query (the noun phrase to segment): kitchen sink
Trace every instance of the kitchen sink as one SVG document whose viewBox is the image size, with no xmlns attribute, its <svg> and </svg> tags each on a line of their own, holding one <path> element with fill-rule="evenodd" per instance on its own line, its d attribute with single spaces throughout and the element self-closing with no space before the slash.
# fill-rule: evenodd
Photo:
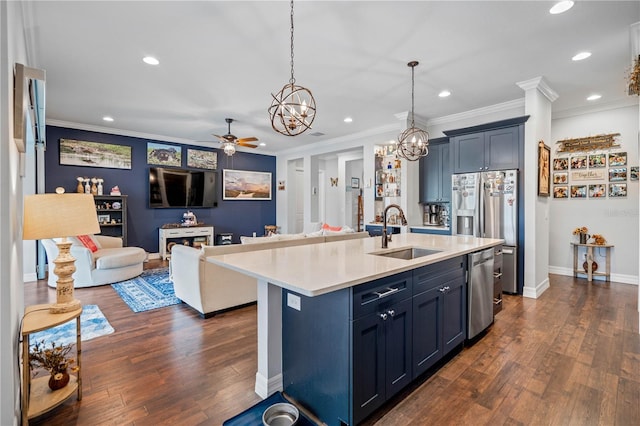
<svg viewBox="0 0 640 426">
<path fill-rule="evenodd" d="M 379 252 L 369 253 L 371 254 L 379 256 L 396 258 L 400 259 L 409 260 L 418 258 L 434 254 L 441 252 L 441 250 L 437 250 L 421 248 L 411 247 L 392 251 Z"/>
</svg>

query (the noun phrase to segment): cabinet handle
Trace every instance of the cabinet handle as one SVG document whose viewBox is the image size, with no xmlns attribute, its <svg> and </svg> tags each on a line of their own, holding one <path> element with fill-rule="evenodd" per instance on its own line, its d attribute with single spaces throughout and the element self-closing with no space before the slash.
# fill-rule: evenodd
<svg viewBox="0 0 640 426">
<path fill-rule="evenodd" d="M 495 273 L 495 271 L 493 275 L 495 279 L 496 278 L 499 278 L 504 274 L 500 273 Z"/>
<path fill-rule="evenodd" d="M 441 293 L 445 293 L 446 291 L 447 290 L 443 287 L 444 288 L 440 288 L 439 290 Z"/>
<path fill-rule="evenodd" d="M 502 299 L 496 299 L 494 298 L 493 304 L 496 305 L 500 305 L 502 303 Z"/>
<path fill-rule="evenodd" d="M 395 315 L 395 311 L 392 309 L 391 309 L 387 311 L 388 315 L 392 317 Z"/>
<path fill-rule="evenodd" d="M 387 288 L 387 291 L 380 293 L 382 292 L 372 292 L 377 295 L 379 299 L 390 296 L 392 294 L 400 290 L 398 289 L 400 288 Z"/>
<path fill-rule="evenodd" d="M 450 289 L 450 287 L 449 286 L 445 286 L 444 289 L 445 291 L 449 291 Z"/>
<path fill-rule="evenodd" d="M 386 321 L 387 317 L 387 314 L 386 313 L 383 313 L 379 314 L 379 317 L 384 321 Z"/>
</svg>

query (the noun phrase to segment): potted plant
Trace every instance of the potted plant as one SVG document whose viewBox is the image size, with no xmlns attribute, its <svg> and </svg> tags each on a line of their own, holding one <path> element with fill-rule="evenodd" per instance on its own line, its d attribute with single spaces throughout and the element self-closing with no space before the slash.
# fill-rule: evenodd
<svg viewBox="0 0 640 426">
<path fill-rule="evenodd" d="M 73 372 L 79 371 L 77 367 L 72 367 L 76 360 L 67 356 L 72 348 L 72 344 L 64 345 L 57 345 L 53 341 L 48 347 L 43 340 L 34 344 L 31 348 L 29 355 L 29 364 L 33 374 L 38 374 L 35 370 L 42 368 L 46 370 L 50 373 L 49 386 L 51 390 L 61 389 L 67 385 L 70 379 L 68 368 Z"/>
<path fill-rule="evenodd" d="M 589 235 L 587 234 L 588 230 L 588 228 L 583 226 L 584 227 L 578 227 L 573 230 L 573 235 L 579 235 L 579 238 L 580 244 L 586 244 L 588 239 L 589 239 Z"/>
</svg>

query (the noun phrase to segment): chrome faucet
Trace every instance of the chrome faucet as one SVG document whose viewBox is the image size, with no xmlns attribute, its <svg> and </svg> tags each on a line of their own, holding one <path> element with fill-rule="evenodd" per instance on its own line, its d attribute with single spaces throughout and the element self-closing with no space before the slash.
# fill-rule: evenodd
<svg viewBox="0 0 640 426">
<path fill-rule="evenodd" d="M 390 204 L 384 209 L 383 214 L 383 219 L 382 242 L 382 248 L 388 248 L 388 242 L 391 241 L 391 234 L 387 235 L 387 211 L 393 207 L 397 209 L 399 213 L 400 218 L 402 225 L 407 225 L 407 221 L 405 217 L 404 213 L 400 206 L 396 204 Z"/>
</svg>

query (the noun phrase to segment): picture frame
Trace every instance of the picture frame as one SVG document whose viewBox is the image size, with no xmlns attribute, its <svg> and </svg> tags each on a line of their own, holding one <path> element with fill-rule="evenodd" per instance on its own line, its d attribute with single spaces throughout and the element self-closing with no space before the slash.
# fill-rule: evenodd
<svg viewBox="0 0 640 426">
<path fill-rule="evenodd" d="M 587 156 L 585 155 L 581 155 L 579 156 L 572 156 L 570 159 L 570 163 L 571 169 L 583 169 L 587 168 Z"/>
<path fill-rule="evenodd" d="M 609 153 L 608 156 L 609 163 L 609 167 L 619 166 L 623 166 L 627 165 L 627 152 L 620 152 L 618 153 Z"/>
<path fill-rule="evenodd" d="M 625 167 L 618 167 L 616 168 L 610 168 L 609 171 L 609 182 L 615 182 L 626 181 L 627 179 L 627 168 Z"/>
<path fill-rule="evenodd" d="M 264 201 L 272 199 L 272 176 L 271 172 L 265 172 L 223 169 L 223 200 L 259 200 Z"/>
<path fill-rule="evenodd" d="M 618 198 L 627 197 L 627 184 L 625 183 L 610 183 L 609 186 L 609 197 L 612 198 Z"/>
<path fill-rule="evenodd" d="M 640 168 L 637 166 L 632 166 L 631 168 L 630 166 L 629 176 L 629 180 L 632 181 L 638 181 L 639 179 L 638 177 Z"/>
<path fill-rule="evenodd" d="M 539 144 L 538 155 L 538 196 L 550 197 L 551 178 L 550 166 L 550 148 L 540 140 Z"/>
<path fill-rule="evenodd" d="M 589 184 L 588 188 L 588 192 L 589 198 L 606 198 L 607 193 L 606 184 L 602 183 L 600 184 Z"/>
<path fill-rule="evenodd" d="M 217 170 L 217 152 L 213 151 L 209 151 L 187 148 L 187 167 L 194 168 L 204 169 L 209 170 Z"/>
<path fill-rule="evenodd" d="M 607 163 L 607 158 L 606 154 L 590 154 L 588 157 L 588 162 L 589 168 L 602 168 L 606 167 Z"/>
<path fill-rule="evenodd" d="M 553 184 L 565 184 L 565 186 L 568 182 L 568 172 L 564 171 L 566 172 L 554 172 L 553 175 Z"/>
<path fill-rule="evenodd" d="M 171 145 L 148 142 L 147 145 L 147 164 L 154 165 L 167 166 L 180 167 L 182 164 L 182 147 L 175 145 Z"/>
<path fill-rule="evenodd" d="M 67 139 L 59 139 L 59 165 L 106 168 L 125 169 L 130 170 L 132 166 L 132 148 L 131 146 Z"/>
<path fill-rule="evenodd" d="M 564 199 L 568 198 L 568 187 L 569 186 L 565 185 L 560 186 L 555 186 L 553 189 L 553 198 L 556 199 Z"/>
<path fill-rule="evenodd" d="M 106 224 L 111 222 L 111 219 L 109 214 L 98 214 L 97 216 L 99 224 Z"/>
<path fill-rule="evenodd" d="M 568 170 L 569 166 L 569 162 L 568 158 L 555 158 L 553 161 L 553 170 L 555 171 Z"/>
<path fill-rule="evenodd" d="M 351 188 L 354 189 L 359 189 L 360 185 L 360 181 L 359 178 L 355 177 L 352 177 L 351 180 Z"/>
<path fill-rule="evenodd" d="M 285 191 L 286 187 L 286 185 L 285 180 L 281 180 L 279 181 L 278 182 L 278 188 L 277 186 L 278 191 Z"/>
<path fill-rule="evenodd" d="M 570 197 L 573 198 L 587 198 L 587 185 L 571 185 L 570 189 Z"/>
</svg>

